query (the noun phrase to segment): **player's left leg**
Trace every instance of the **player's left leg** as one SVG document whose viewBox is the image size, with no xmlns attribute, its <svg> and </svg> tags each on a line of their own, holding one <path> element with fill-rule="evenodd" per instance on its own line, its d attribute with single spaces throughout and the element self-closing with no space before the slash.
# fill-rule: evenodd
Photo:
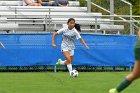
<svg viewBox="0 0 140 93">
<path fill-rule="evenodd" d="M 67 60 L 62 61 L 64 60 L 58 59 L 58 62 L 57 60 L 56 65 L 65 65 L 65 61 Z"/>
<path fill-rule="evenodd" d="M 69 72 L 71 77 L 72 65 L 72 63 L 74 54 L 74 50 L 69 50 L 69 51 L 71 62 L 70 64 L 67 64 L 67 68 L 70 69 Z"/>
<path fill-rule="evenodd" d="M 126 88 L 135 80 L 139 78 L 140 78 L 140 61 L 136 61 L 134 67 L 134 68 L 131 74 L 130 74 L 124 79 L 125 80 L 121 82 L 117 88 L 111 89 L 110 88 L 109 93 L 118 93 L 122 91 Z"/>
</svg>

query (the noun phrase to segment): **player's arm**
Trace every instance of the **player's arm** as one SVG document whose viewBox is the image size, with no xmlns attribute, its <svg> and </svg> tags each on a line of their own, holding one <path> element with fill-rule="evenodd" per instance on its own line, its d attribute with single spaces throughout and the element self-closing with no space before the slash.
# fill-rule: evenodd
<svg viewBox="0 0 140 93">
<path fill-rule="evenodd" d="M 80 40 L 83 45 L 88 49 L 89 49 L 89 48 L 85 42 L 80 35 L 76 29 L 76 33 L 75 31 L 76 35 L 76 38 Z"/>
<path fill-rule="evenodd" d="M 139 28 L 138 34 L 139 40 L 140 38 L 140 30 Z"/>
<path fill-rule="evenodd" d="M 52 47 L 56 48 L 55 39 L 58 34 L 63 33 L 63 31 L 66 29 L 63 28 L 59 30 L 53 34 L 52 39 Z"/>
<path fill-rule="evenodd" d="M 80 40 L 81 42 L 88 50 L 89 48 L 85 42 L 81 37 Z"/>
<path fill-rule="evenodd" d="M 58 34 L 58 32 L 55 32 L 52 37 L 52 47 L 55 48 L 56 48 L 55 39 Z"/>
</svg>

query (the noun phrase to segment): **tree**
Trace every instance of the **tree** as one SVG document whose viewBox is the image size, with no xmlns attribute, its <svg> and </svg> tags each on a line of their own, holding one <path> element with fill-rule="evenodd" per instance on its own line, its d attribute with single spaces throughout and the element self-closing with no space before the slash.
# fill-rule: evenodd
<svg viewBox="0 0 140 93">
<path fill-rule="evenodd" d="M 126 0 L 132 3 L 133 7 L 133 15 L 140 15 L 140 0 Z"/>
</svg>

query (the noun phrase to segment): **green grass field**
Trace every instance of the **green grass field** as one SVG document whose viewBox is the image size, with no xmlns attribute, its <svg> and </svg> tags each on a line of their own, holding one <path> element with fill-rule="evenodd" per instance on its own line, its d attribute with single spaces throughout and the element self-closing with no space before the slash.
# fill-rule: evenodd
<svg viewBox="0 0 140 93">
<path fill-rule="evenodd" d="M 108 90 L 111 88 L 116 86 L 128 73 L 126 72 L 80 72 L 78 77 L 76 78 L 70 78 L 68 72 L 59 72 L 55 73 L 51 72 L 13 72 L 7 73 L 9 72 L 1 72 L 0 75 L 0 93 L 108 93 Z M 138 80 L 135 82 L 128 88 L 124 91 L 121 93 L 139 93 L 140 89 L 139 90 L 140 80 Z"/>
</svg>

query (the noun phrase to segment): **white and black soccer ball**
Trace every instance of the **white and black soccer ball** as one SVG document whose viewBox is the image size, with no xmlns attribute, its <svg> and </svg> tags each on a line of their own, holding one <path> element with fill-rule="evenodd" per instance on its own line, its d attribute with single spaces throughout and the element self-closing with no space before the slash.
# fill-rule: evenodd
<svg viewBox="0 0 140 93">
<path fill-rule="evenodd" d="M 78 77 L 78 71 L 77 70 L 73 70 L 70 72 L 70 76 L 73 77 Z"/>
</svg>

